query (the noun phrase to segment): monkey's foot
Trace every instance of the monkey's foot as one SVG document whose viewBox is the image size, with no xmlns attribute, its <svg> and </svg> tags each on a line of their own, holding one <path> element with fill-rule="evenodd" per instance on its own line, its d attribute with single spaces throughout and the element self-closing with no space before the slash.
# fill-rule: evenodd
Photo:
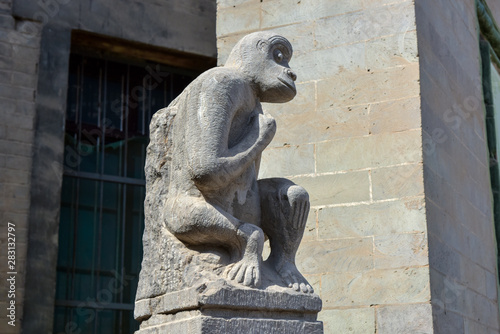
<svg viewBox="0 0 500 334">
<path fill-rule="evenodd" d="M 286 261 L 277 271 L 281 277 L 284 283 L 288 285 L 288 286 L 296 291 L 301 291 L 304 293 L 312 293 L 315 291 L 312 287 L 299 271 L 294 263 Z"/>
<path fill-rule="evenodd" d="M 228 267 L 227 276 L 230 280 L 233 280 L 246 286 L 260 287 L 261 281 L 261 262 L 256 255 L 251 257 L 245 259 L 245 257 L 240 261 Z"/>
</svg>

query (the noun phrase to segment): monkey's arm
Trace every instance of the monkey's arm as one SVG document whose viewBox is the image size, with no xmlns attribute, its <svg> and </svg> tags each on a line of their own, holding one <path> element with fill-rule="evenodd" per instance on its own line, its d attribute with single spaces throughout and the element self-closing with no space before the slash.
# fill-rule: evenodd
<svg viewBox="0 0 500 334">
<path fill-rule="evenodd" d="M 204 84 L 196 106 L 196 115 L 192 115 L 191 121 L 196 122 L 198 126 L 193 125 L 187 138 L 189 165 L 191 169 L 191 177 L 199 189 L 215 190 L 226 186 L 248 169 L 255 161 L 267 145 L 271 142 L 276 130 L 275 122 L 273 118 L 262 113 L 258 106 L 258 102 L 249 85 L 243 81 L 225 77 L 215 76 L 208 84 Z M 241 117 L 247 118 L 242 137 L 235 145 L 229 148 L 229 137 L 233 119 L 236 113 Z M 199 131 L 195 137 L 192 133 L 192 129 Z"/>
</svg>

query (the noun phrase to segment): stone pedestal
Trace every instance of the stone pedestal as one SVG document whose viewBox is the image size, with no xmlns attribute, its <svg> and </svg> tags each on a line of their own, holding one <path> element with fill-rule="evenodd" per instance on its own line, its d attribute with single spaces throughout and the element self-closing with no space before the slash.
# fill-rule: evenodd
<svg viewBox="0 0 500 334">
<path fill-rule="evenodd" d="M 236 286 L 222 279 L 216 281 L 175 292 L 168 293 L 158 297 L 145 299 L 135 302 L 135 318 L 142 321 L 140 329 L 136 334 L 166 334 L 174 333 L 197 334 L 238 333 L 323 334 L 322 322 L 317 321 L 317 314 L 321 308 L 321 300 L 317 295 L 298 293 L 276 286 L 262 290 Z"/>
</svg>

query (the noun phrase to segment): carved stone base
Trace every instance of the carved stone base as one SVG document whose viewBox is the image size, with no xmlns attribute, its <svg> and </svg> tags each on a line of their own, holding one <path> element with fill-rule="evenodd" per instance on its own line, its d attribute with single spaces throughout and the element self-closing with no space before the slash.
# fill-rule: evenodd
<svg viewBox="0 0 500 334">
<path fill-rule="evenodd" d="M 316 320 L 322 304 L 320 298 L 314 294 L 303 294 L 279 287 L 275 287 L 262 290 L 233 286 L 222 279 L 220 280 L 153 298 L 137 301 L 135 305 L 135 318 L 142 321 L 140 328 L 135 334 L 151 334 L 182 333 L 193 334 L 246 333 L 323 334 L 323 323 Z"/>
</svg>

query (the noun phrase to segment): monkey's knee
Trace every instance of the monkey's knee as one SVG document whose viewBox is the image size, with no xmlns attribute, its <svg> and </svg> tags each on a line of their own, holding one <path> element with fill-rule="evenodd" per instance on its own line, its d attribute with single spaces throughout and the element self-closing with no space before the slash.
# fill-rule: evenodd
<svg viewBox="0 0 500 334">
<path fill-rule="evenodd" d="M 306 190 L 302 187 L 294 184 L 290 186 L 286 186 L 280 189 L 280 205 L 288 205 L 292 207 L 300 204 L 309 202 L 309 195 Z"/>
<path fill-rule="evenodd" d="M 238 226 L 240 225 L 237 219 L 228 214 L 224 214 L 206 202 L 196 198 L 182 198 L 171 202 L 168 210 L 170 211 L 166 219 L 167 229 L 176 237 L 180 240 L 188 244 L 195 245 L 206 245 L 204 244 L 218 245 L 234 249 L 240 246 L 238 235 Z"/>
<path fill-rule="evenodd" d="M 164 223 L 167 229 L 175 236 L 179 239 L 186 242 L 193 243 L 199 231 L 200 221 L 202 218 L 207 216 L 207 209 L 203 203 L 195 199 L 187 198 L 177 198 L 174 200 L 169 200 L 166 206 L 166 210 L 164 218 Z"/>
<path fill-rule="evenodd" d="M 259 184 L 261 197 L 262 219 L 263 228 L 266 234 L 270 236 L 281 233 L 284 229 L 288 229 L 290 226 L 296 229 L 300 229 L 305 223 L 309 210 L 309 195 L 305 189 L 289 180 L 280 178 L 262 179 Z"/>
</svg>

